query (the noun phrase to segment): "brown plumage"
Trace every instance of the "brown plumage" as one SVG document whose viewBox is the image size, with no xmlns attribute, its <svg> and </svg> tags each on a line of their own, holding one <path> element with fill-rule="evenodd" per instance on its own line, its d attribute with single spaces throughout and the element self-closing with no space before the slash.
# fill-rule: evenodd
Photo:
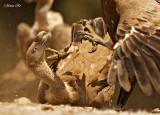
<svg viewBox="0 0 160 115">
<path fill-rule="evenodd" d="M 150 82 L 151 82 L 156 90 L 160 93 L 160 38 L 160 23 L 159 19 L 160 7 L 158 3 L 154 0 L 150 1 L 146 0 L 142 0 L 138 2 L 134 0 L 125 1 L 127 0 L 120 1 L 118 0 L 112 1 L 106 0 L 102 0 L 102 11 L 106 6 L 103 5 L 113 2 L 115 2 L 111 4 L 116 4 L 116 9 L 112 9 L 115 10 L 117 9 L 117 14 L 121 15 L 120 16 L 118 23 L 117 27 L 112 31 L 116 30 L 116 33 L 117 39 L 116 39 L 112 37 L 112 39 L 116 41 L 116 43 L 114 49 L 113 59 L 112 60 L 113 66 L 110 67 L 110 70 L 114 69 L 117 74 L 119 83 L 126 91 L 130 91 L 130 84 L 128 81 L 124 81 L 124 79 L 128 80 L 128 79 L 133 77 L 135 76 L 137 80 L 139 85 L 144 92 L 145 94 L 150 95 L 152 94 L 152 90 Z M 114 84 L 112 83 L 116 82 L 111 80 L 115 77 L 112 72 L 109 72 L 108 77 L 108 83 L 110 84 Z M 104 20 L 108 25 L 116 25 L 116 21 L 114 21 L 115 19 L 109 21 L 113 21 L 113 24 L 109 24 L 105 17 Z M 103 11 L 104 17 L 107 15 L 111 15 L 109 11 L 105 10 L 106 11 Z M 123 77 L 120 76 L 123 75 Z M 131 64 L 126 64 L 129 63 Z M 118 70 L 120 69 L 121 71 Z"/>
<path fill-rule="evenodd" d="M 120 95 L 123 98 L 128 98 L 128 97 L 133 89 L 133 88 L 132 88 L 130 92 L 130 82 L 124 82 L 124 80 L 120 78 L 120 73 L 118 70 L 122 67 L 118 64 L 123 61 L 124 65 L 122 70 L 128 70 L 124 72 L 122 72 L 128 74 L 123 76 L 126 79 L 132 79 L 132 77 L 136 77 L 137 80 L 140 87 L 145 94 L 149 95 L 153 94 L 152 93 L 151 83 L 158 93 L 160 93 L 160 23 L 159 19 L 160 7 L 158 3 L 154 0 L 150 1 L 146 0 L 137 1 L 133 0 L 126 1 L 126 0 L 121 1 L 119 0 L 112 1 L 112 2 L 108 0 L 102 0 L 102 9 L 104 17 L 104 20 L 107 24 L 111 26 L 113 25 L 117 25 L 117 28 L 114 28 L 113 31 L 117 30 L 116 31 L 116 37 L 112 38 L 113 42 L 115 40 L 116 42 L 112 62 L 114 65 L 110 67 L 110 70 L 114 69 L 114 70 L 118 76 L 118 80 L 123 89 L 130 93 L 124 93 Z M 120 15 L 120 19 L 117 15 L 117 18 L 111 20 L 115 23 L 109 24 L 107 18 L 106 20 L 106 15 L 113 15 L 108 11 L 104 9 L 108 6 L 105 6 L 105 2 L 109 3 L 116 4 L 116 9 L 113 10 L 116 12 Z M 111 71 L 109 71 L 108 78 L 108 82 L 109 84 L 113 84 L 115 82 L 114 77 L 115 77 Z M 126 103 L 124 100 L 124 102 L 119 99 L 117 103 L 122 106 Z M 132 87 L 133 87 L 134 87 L 135 81 L 136 80 L 132 81 L 131 80 Z M 117 24 L 116 22 L 118 18 L 119 22 Z M 121 95 L 127 95 L 123 97 Z"/>
<path fill-rule="evenodd" d="M 72 44 L 70 48 L 71 50 L 75 47 L 79 48 L 78 49 L 78 50 L 72 53 L 66 58 L 59 63 L 60 67 L 57 71 L 57 73 L 62 72 L 64 73 L 69 71 L 73 75 L 75 75 L 77 79 L 84 80 L 80 82 L 85 85 L 85 89 L 82 90 L 85 92 L 86 101 L 90 106 L 101 107 L 107 106 L 114 91 L 114 85 L 112 86 L 108 86 L 105 81 L 106 80 L 103 80 L 106 76 L 110 64 L 110 60 L 106 61 L 106 57 L 110 57 L 112 51 L 104 47 L 100 46 L 99 47 L 97 51 L 93 54 L 86 53 L 91 49 L 91 44 L 87 41 L 80 44 L 81 39 L 81 35 L 76 34 L 79 30 L 91 33 L 92 34 L 104 38 L 104 40 L 108 40 L 110 38 L 107 35 L 106 25 L 101 17 L 99 17 L 92 20 L 86 20 L 84 19 L 78 22 L 73 24 L 72 29 Z M 97 86 L 93 87 L 88 83 L 92 83 L 91 82 L 95 83 L 92 85 L 96 85 Z M 100 80 L 102 80 L 102 81 L 99 86 L 98 82 Z M 82 87 L 83 85 L 79 86 Z M 97 62 L 99 63 L 94 63 Z"/>
<path fill-rule="evenodd" d="M 141 1 L 133 0 L 101 0 L 101 4 L 102 8 L 103 18 L 106 24 L 108 32 L 112 40 L 114 47 L 112 50 L 114 51 L 110 68 L 108 74 L 108 78 L 107 80 L 110 85 L 113 85 L 116 81 L 117 77 L 119 82 L 119 83 L 123 89 L 127 92 L 132 93 L 133 87 L 135 80 L 132 81 L 131 79 L 136 78 L 137 81 L 140 87 L 145 94 L 150 95 L 152 94 L 152 90 L 151 83 L 158 93 L 160 93 L 160 20 L 159 22 L 160 16 L 160 5 L 154 0 L 139 0 Z M 80 31 L 80 34 L 83 34 L 84 39 L 88 39 L 88 40 L 96 42 L 98 44 L 102 44 L 107 42 L 103 41 L 95 36 L 91 36 Z M 104 46 L 107 47 L 109 46 Z M 119 102 L 122 103 L 124 102 Z"/>
<path fill-rule="evenodd" d="M 37 37 L 28 50 L 26 56 L 26 62 L 31 71 L 41 80 L 38 90 L 38 99 L 42 104 L 47 102 L 51 104 L 68 104 L 82 106 L 86 106 L 103 107 L 109 104 L 111 98 L 114 92 L 115 86 L 110 86 L 106 84 L 105 79 L 102 85 L 94 87 L 90 86 L 89 83 L 94 81 L 95 82 L 105 78 L 105 75 L 108 70 L 110 62 L 106 64 L 106 57 L 111 55 L 111 53 L 113 52 L 102 46 L 99 46 L 99 51 L 91 55 L 85 53 L 92 47 L 89 42 L 83 42 L 81 45 L 79 37 L 75 34 L 79 29 L 91 32 L 92 33 L 98 35 L 102 37 L 106 34 L 106 31 L 100 31 L 99 27 L 101 28 L 105 25 L 102 18 L 97 18 L 93 20 L 82 20 L 79 22 L 73 24 L 72 33 L 73 33 L 72 40 L 73 41 L 69 47 L 59 51 L 52 49 L 47 49 L 55 54 L 50 56 L 46 59 L 49 59 L 54 65 L 56 58 L 58 62 L 55 66 L 48 66 L 45 59 L 45 44 L 46 40 L 49 35 L 45 32 L 40 32 Z M 100 60 L 98 64 L 94 62 Z M 101 55 L 98 58 L 97 55 Z"/>
</svg>

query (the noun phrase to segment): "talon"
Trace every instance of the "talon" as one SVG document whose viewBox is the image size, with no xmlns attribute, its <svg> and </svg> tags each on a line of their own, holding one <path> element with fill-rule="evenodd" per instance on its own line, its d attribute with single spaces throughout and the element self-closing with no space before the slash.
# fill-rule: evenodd
<svg viewBox="0 0 160 115">
<path fill-rule="evenodd" d="M 83 35 L 82 39 L 81 37 L 81 42 L 82 44 L 82 40 L 90 40 L 88 41 L 92 42 L 93 48 L 92 46 L 92 51 L 91 51 L 87 53 L 92 53 L 96 51 L 97 49 L 97 47 L 98 43 L 93 39 L 94 37 L 92 34 L 81 30 L 80 30 L 75 34 Z"/>
<path fill-rule="evenodd" d="M 95 81 L 94 81 L 88 84 L 87 86 L 91 85 L 92 87 L 104 85 L 109 86 L 108 82 L 107 84 L 107 79 L 103 79 L 105 80 Z"/>
<path fill-rule="evenodd" d="M 80 41 L 81 41 L 81 44 L 83 40 L 87 40 L 85 38 L 89 37 L 88 36 L 87 34 L 86 36 L 86 33 L 82 31 L 83 32 L 79 31 L 77 32 L 78 34 L 83 36 Z"/>
<path fill-rule="evenodd" d="M 81 37 L 81 45 L 82 43 L 83 37 L 82 39 Z"/>
<path fill-rule="evenodd" d="M 95 42 L 92 42 L 93 48 L 92 46 L 92 51 L 91 51 L 87 53 L 92 53 L 96 51 L 97 49 L 97 44 L 98 46 L 97 42 L 93 41 Z"/>
<path fill-rule="evenodd" d="M 90 83 L 86 86 L 90 86 L 91 84 L 91 87 L 95 87 L 96 85 L 96 84 L 92 82 L 93 83 Z"/>
<path fill-rule="evenodd" d="M 83 37 L 81 39 L 81 44 L 83 39 L 86 40 L 88 39 L 86 38 L 94 37 L 92 34 L 81 30 L 79 30 L 79 31 L 75 33 L 75 35 L 79 34 L 77 35 L 82 35 Z"/>
</svg>

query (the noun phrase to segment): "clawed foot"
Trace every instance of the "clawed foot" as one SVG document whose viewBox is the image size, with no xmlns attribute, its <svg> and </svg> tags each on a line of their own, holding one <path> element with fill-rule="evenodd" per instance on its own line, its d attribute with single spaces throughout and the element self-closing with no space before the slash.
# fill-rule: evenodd
<svg viewBox="0 0 160 115">
<path fill-rule="evenodd" d="M 45 50 L 53 53 L 53 55 L 47 57 L 47 61 L 52 60 L 56 60 L 64 58 L 70 54 L 68 53 L 64 50 L 57 51 L 57 50 L 49 48 L 48 48 Z"/>
<path fill-rule="evenodd" d="M 83 36 L 81 39 L 81 44 L 82 42 L 82 40 L 90 40 L 88 41 L 92 42 L 93 48 L 92 46 L 92 51 L 88 52 L 91 53 L 92 53 L 96 51 L 97 50 L 98 40 L 99 39 L 101 38 L 99 38 L 96 36 L 95 36 L 92 34 L 85 31 L 80 30 L 76 33 Z"/>
<path fill-rule="evenodd" d="M 107 48 L 112 50 L 113 47 L 112 42 L 111 40 L 106 41 L 102 39 L 97 35 L 97 36 L 85 31 L 79 30 L 76 34 L 84 36 L 81 38 L 81 43 L 83 39 L 84 40 L 90 40 L 88 41 L 92 42 L 93 48 L 92 46 L 92 51 L 88 52 L 91 53 L 92 53 L 96 51 L 97 49 L 97 45 L 99 44 L 104 46 L 107 47 Z"/>
</svg>

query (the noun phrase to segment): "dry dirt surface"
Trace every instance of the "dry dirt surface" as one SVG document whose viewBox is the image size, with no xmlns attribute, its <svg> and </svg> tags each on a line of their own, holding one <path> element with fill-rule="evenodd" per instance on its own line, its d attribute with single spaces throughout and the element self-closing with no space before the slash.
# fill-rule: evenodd
<svg viewBox="0 0 160 115">
<path fill-rule="evenodd" d="M 33 103 L 28 99 L 24 97 L 17 99 L 15 99 L 13 103 L 1 103 L 0 101 L 0 115 L 47 115 L 45 114 L 50 115 L 160 115 L 157 113 L 149 113 L 145 111 L 135 111 L 137 112 L 128 111 L 118 112 L 114 110 L 108 109 L 99 110 L 91 107 L 75 107 L 67 105 L 63 105 L 55 106 L 44 104 L 39 104 Z"/>
</svg>

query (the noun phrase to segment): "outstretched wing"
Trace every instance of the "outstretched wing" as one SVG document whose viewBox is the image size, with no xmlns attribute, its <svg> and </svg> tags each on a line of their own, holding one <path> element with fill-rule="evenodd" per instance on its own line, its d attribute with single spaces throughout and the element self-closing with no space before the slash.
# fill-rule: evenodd
<svg viewBox="0 0 160 115">
<path fill-rule="evenodd" d="M 121 20 L 121 24 L 120 22 L 117 29 L 117 37 L 119 41 L 115 44 L 112 62 L 109 70 L 108 77 L 108 83 L 111 85 L 116 82 L 116 78 L 118 77 L 118 80 L 123 89 L 127 90 L 125 91 L 130 91 L 131 88 L 131 84 L 129 79 L 133 77 L 137 77 L 136 78 L 141 89 L 142 89 L 145 94 L 150 95 L 152 94 L 152 88 L 150 83 L 150 81 L 156 90 L 156 91 L 160 93 L 160 22 L 155 19 L 157 17 L 142 17 L 140 18 L 132 18 L 128 20 Z"/>
</svg>

